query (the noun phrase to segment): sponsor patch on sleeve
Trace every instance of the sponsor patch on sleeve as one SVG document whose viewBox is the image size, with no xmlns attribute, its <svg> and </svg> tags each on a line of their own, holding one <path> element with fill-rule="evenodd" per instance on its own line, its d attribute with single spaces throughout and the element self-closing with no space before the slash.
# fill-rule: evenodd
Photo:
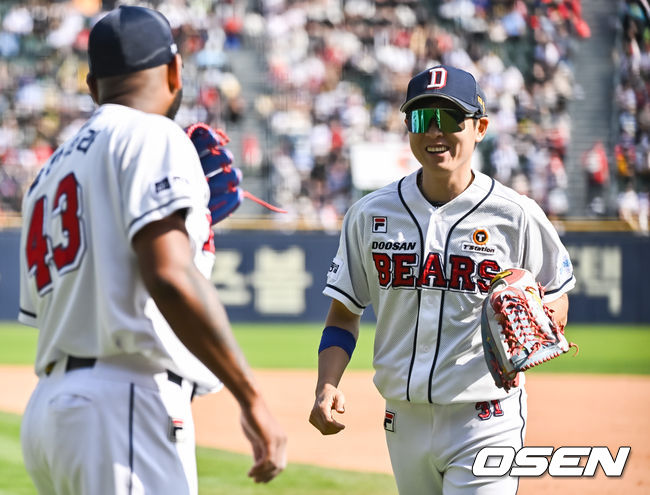
<svg viewBox="0 0 650 495">
<path fill-rule="evenodd" d="M 329 283 L 336 282 L 334 281 L 338 280 L 341 274 L 343 265 L 343 260 L 337 257 L 332 261 L 328 270 L 327 279 Z"/>
<path fill-rule="evenodd" d="M 154 184 L 154 189 L 156 193 L 160 193 L 171 188 L 169 178 L 165 177 L 165 178 L 159 181 Z"/>
</svg>

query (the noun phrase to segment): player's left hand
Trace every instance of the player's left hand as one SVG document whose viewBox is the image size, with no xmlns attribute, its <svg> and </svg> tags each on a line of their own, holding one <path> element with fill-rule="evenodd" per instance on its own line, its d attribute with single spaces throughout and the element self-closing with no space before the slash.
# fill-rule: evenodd
<svg viewBox="0 0 650 495">
<path fill-rule="evenodd" d="M 263 401 L 259 399 L 248 408 L 242 408 L 240 420 L 245 436 L 252 445 L 254 464 L 247 474 L 257 483 L 266 483 L 270 481 L 283 471 L 287 464 L 287 440 L 286 435 L 280 426 L 271 415 Z"/>
<path fill-rule="evenodd" d="M 327 383 L 316 398 L 308 421 L 324 435 L 328 435 L 335 434 L 344 429 L 345 425 L 337 421 L 333 415 L 333 411 L 342 414 L 345 412 L 345 398 L 342 392 L 337 388 Z"/>
<path fill-rule="evenodd" d="M 543 302 L 544 289 L 529 271 L 519 268 L 511 268 L 496 275 L 491 281 L 490 288 L 482 308 L 481 330 L 484 352 L 487 365 L 497 386 L 506 390 L 518 386 L 518 373 L 557 357 L 576 345 L 566 340 L 563 328 L 566 318 L 560 318 L 560 325 L 552 317 L 552 312 Z"/>
</svg>

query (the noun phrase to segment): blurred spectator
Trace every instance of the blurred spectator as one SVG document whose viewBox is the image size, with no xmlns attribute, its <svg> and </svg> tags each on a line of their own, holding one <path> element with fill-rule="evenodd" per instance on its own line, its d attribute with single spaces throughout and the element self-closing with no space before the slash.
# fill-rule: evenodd
<svg viewBox="0 0 650 495">
<path fill-rule="evenodd" d="M 616 178 L 620 192 L 618 203 L 619 216 L 635 229 L 648 234 L 648 192 L 650 185 L 650 30 L 646 16 L 638 2 L 631 0 L 621 1 L 622 42 L 623 46 L 620 62 L 619 84 L 616 88 L 615 97 L 619 112 L 618 116 L 619 130 L 618 142 L 613 150 L 616 166 Z"/>
<path fill-rule="evenodd" d="M 634 230 L 639 230 L 639 221 L 638 221 L 640 209 L 639 197 L 635 189 L 633 181 L 629 181 L 626 185 L 625 190 L 620 193 L 617 200 L 618 206 L 619 217 L 626 222 Z"/>
<path fill-rule="evenodd" d="M 650 218 L 649 220 L 650 212 L 650 193 L 647 189 L 640 191 L 638 196 L 639 200 L 639 207 L 638 216 L 639 230 L 642 234 L 647 235 L 650 233 Z"/>
<path fill-rule="evenodd" d="M 582 163 L 587 175 L 588 195 L 589 210 L 593 214 L 600 216 L 605 214 L 604 206 L 606 200 L 605 196 L 609 183 L 609 165 L 606 152 L 605 147 L 602 141 L 597 141 L 590 150 L 585 153 L 582 158 Z"/>
<path fill-rule="evenodd" d="M 491 155 L 491 162 L 494 178 L 505 184 L 511 184 L 511 179 L 513 175 L 519 168 L 519 157 L 512 143 L 510 135 L 505 134 L 496 139 L 497 144 Z"/>
</svg>

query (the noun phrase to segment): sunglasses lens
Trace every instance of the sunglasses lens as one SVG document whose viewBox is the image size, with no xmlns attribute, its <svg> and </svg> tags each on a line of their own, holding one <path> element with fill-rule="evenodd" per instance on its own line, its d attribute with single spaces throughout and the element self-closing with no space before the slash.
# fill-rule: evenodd
<svg viewBox="0 0 650 495">
<path fill-rule="evenodd" d="M 415 133 L 425 133 L 429 126 L 431 118 L 429 112 L 425 112 L 426 109 L 420 109 L 410 112 L 410 119 L 408 119 L 409 124 L 410 122 L 409 131 Z"/>
<path fill-rule="evenodd" d="M 463 114 L 454 110 L 441 109 L 439 110 L 440 116 L 440 123 L 439 127 L 442 132 L 449 133 L 459 132 L 461 128 L 459 124 L 464 121 L 465 118 Z"/>
<path fill-rule="evenodd" d="M 444 133 L 455 133 L 461 130 L 460 124 L 465 120 L 465 115 L 457 110 L 449 109 L 425 108 L 411 111 L 410 119 L 408 119 L 409 124 L 409 131 L 415 133 L 426 133 L 432 122 Z"/>
</svg>

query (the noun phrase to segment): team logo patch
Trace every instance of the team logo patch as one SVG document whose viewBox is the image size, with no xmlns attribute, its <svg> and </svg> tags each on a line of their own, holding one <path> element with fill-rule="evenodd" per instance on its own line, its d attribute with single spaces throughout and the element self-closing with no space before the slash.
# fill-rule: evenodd
<svg viewBox="0 0 650 495">
<path fill-rule="evenodd" d="M 430 81 L 426 89 L 440 89 L 445 87 L 447 83 L 447 79 L 448 73 L 446 69 L 441 67 L 438 67 L 430 70 Z"/>
<path fill-rule="evenodd" d="M 155 183 L 155 192 L 158 193 L 171 188 L 170 182 L 168 178 L 165 178 L 160 181 Z"/>
<path fill-rule="evenodd" d="M 560 266 L 560 275 L 563 277 L 567 277 L 571 275 L 573 270 L 572 265 L 570 259 L 566 256 L 565 255 L 562 259 Z"/>
<path fill-rule="evenodd" d="M 387 431 L 394 432 L 395 430 L 395 423 L 396 413 L 386 410 L 385 412 L 384 425 L 384 429 Z"/>
<path fill-rule="evenodd" d="M 487 246 L 489 238 L 487 231 L 484 229 L 477 229 L 472 235 L 472 243 L 467 242 L 462 244 L 462 250 L 464 251 L 483 254 L 494 254 L 497 249 Z"/>
<path fill-rule="evenodd" d="M 169 417 L 168 426 L 168 437 L 171 442 L 176 443 L 183 442 L 186 438 L 186 432 L 184 428 L 184 422 L 182 418 L 177 418 Z"/>
<path fill-rule="evenodd" d="M 373 216 L 372 231 L 374 233 L 386 233 L 387 231 L 387 217 L 383 216 Z"/>
<path fill-rule="evenodd" d="M 488 234 L 486 230 L 484 229 L 479 229 L 474 232 L 472 238 L 475 244 L 482 246 L 488 243 Z"/>
</svg>

